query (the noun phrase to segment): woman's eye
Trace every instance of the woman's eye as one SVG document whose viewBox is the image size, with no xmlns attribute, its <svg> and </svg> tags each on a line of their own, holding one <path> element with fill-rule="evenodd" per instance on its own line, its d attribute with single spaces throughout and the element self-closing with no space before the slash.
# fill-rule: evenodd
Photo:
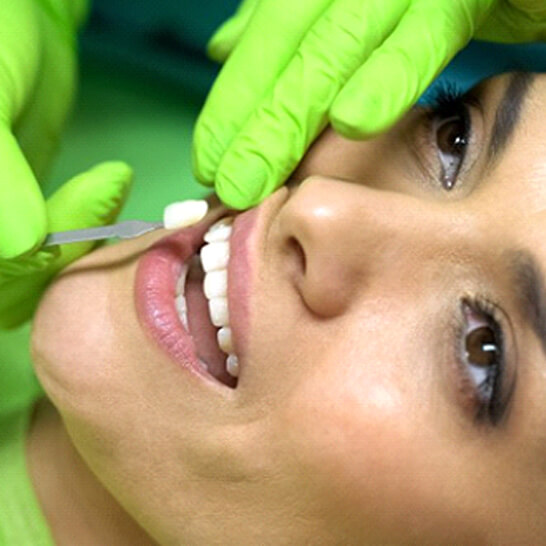
<svg viewBox="0 0 546 546">
<path fill-rule="evenodd" d="M 470 371 L 476 384 L 480 386 L 486 384 L 489 377 L 489 370 L 493 367 L 497 365 L 500 350 L 498 341 L 496 339 L 495 333 L 490 326 L 481 326 L 466 334 L 465 345 L 466 356 Z"/>
<path fill-rule="evenodd" d="M 502 391 L 502 381 L 505 367 L 504 346 L 504 339 L 502 328 L 489 309 L 483 309 L 484 305 L 480 302 L 469 303 L 464 301 L 462 307 L 464 321 L 462 335 L 462 347 L 461 364 L 471 383 L 473 391 L 473 396 L 477 405 L 477 419 L 488 418 L 493 424 L 497 421 L 503 409 L 500 402 Z"/>
<path fill-rule="evenodd" d="M 449 191 L 454 187 L 463 164 L 468 146 L 471 122 L 467 107 L 458 103 L 452 107 L 455 108 L 455 112 L 449 112 L 447 117 L 445 112 L 437 112 L 433 113 L 432 124 L 432 138 L 437 150 L 438 159 L 440 164 L 440 179 L 444 188 Z M 448 107 L 444 104 L 442 109 Z"/>
</svg>

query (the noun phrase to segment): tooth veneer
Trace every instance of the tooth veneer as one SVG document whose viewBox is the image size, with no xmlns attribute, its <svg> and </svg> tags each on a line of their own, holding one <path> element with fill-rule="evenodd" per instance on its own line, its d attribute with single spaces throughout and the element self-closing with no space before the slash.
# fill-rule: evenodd
<svg viewBox="0 0 546 546">
<path fill-rule="evenodd" d="M 232 218 L 224 218 L 213 225 L 204 236 L 205 244 L 201 249 L 199 256 L 194 258 L 199 261 L 204 272 L 203 291 L 208 301 L 210 318 L 213 325 L 218 328 L 217 339 L 220 349 L 227 354 L 226 363 L 226 368 L 231 377 L 238 377 L 238 358 L 233 353 L 227 296 L 227 268 L 230 254 L 229 239 L 231 232 Z M 184 286 L 187 269 L 182 274 L 177 286 L 177 300 L 176 305 L 181 321 L 187 329 L 188 322 L 187 315 L 187 307 L 184 297 Z"/>
</svg>

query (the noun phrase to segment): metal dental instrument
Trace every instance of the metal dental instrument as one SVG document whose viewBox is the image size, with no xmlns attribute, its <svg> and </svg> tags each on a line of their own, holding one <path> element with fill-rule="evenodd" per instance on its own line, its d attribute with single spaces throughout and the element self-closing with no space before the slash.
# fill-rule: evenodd
<svg viewBox="0 0 546 546">
<path fill-rule="evenodd" d="M 107 226 L 52 233 L 47 235 L 42 247 L 79 242 L 101 240 L 111 238 L 130 239 L 164 227 L 164 222 L 149 222 L 137 220 L 129 220 L 123 222 Z"/>
<path fill-rule="evenodd" d="M 187 200 L 169 204 L 164 210 L 163 217 L 163 222 L 151 222 L 136 220 L 130 220 L 106 226 L 53 233 L 47 234 L 43 247 L 86 241 L 93 241 L 111 238 L 131 239 L 160 228 L 171 229 L 176 229 L 190 226 L 195 224 L 204 218 L 209 208 L 207 201 L 203 200 Z"/>
</svg>

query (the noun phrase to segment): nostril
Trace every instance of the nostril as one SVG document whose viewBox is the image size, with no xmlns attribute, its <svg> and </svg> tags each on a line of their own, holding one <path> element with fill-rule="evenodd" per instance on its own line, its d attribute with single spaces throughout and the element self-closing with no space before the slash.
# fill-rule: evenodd
<svg viewBox="0 0 546 546">
<path fill-rule="evenodd" d="M 289 237 L 288 243 L 289 253 L 294 256 L 296 259 L 299 272 L 304 275 L 306 271 L 306 258 L 304 250 L 301 245 L 295 237 Z"/>
</svg>

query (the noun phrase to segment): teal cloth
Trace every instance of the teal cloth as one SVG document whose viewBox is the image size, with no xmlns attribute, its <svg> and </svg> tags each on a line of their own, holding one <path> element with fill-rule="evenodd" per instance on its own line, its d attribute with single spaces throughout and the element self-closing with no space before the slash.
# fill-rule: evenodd
<svg viewBox="0 0 546 546">
<path fill-rule="evenodd" d="M 214 30 L 224 21 L 235 12 L 239 0 L 159 0 L 152 2 L 148 0 L 92 0 L 91 16 L 82 36 L 82 52 L 84 56 L 111 64 L 135 70 L 179 84 L 203 99 L 217 74 L 219 67 L 205 56 L 205 47 Z"/>
<path fill-rule="evenodd" d="M 517 44 L 513 45 L 473 41 L 455 57 L 452 61 L 427 90 L 421 98 L 420 103 L 426 105 L 434 96 L 438 87 L 447 84 L 454 84 L 464 93 L 486 78 L 503 73 L 517 71 L 546 72 L 546 43 Z"/>
<path fill-rule="evenodd" d="M 85 56 L 143 72 L 180 84 L 203 99 L 220 68 L 205 57 L 205 47 L 215 29 L 236 10 L 240 0 L 158 0 L 154 2 L 147 0 L 93 0 L 90 20 L 82 36 L 82 51 Z M 484 78 L 507 71 L 522 70 L 541 72 L 546 71 L 546 44 L 501 45 L 482 42 L 473 42 L 458 55 L 431 87 L 447 81 L 456 81 L 461 88 L 467 90 Z M 431 92 L 424 94 L 423 102 L 428 101 L 431 96 Z"/>
</svg>

